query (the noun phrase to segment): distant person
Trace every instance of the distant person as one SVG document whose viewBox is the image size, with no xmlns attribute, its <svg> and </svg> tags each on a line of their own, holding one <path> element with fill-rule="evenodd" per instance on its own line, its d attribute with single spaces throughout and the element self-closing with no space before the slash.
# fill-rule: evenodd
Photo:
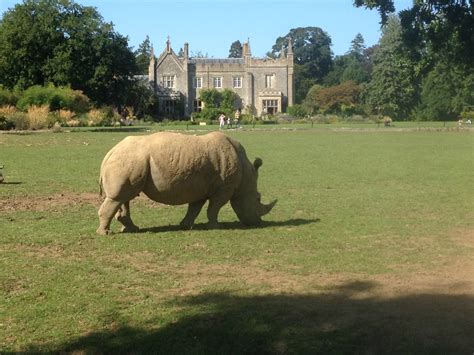
<svg viewBox="0 0 474 355">
<path fill-rule="evenodd" d="M 472 123 L 470 119 L 467 119 L 466 124 L 470 126 Z"/>
<path fill-rule="evenodd" d="M 240 109 L 238 109 L 235 111 L 234 118 L 234 123 L 236 128 L 240 128 L 240 119 L 241 113 Z"/>
<path fill-rule="evenodd" d="M 228 130 L 230 128 L 232 128 L 232 122 L 230 117 L 227 117 L 227 126 Z"/>
<path fill-rule="evenodd" d="M 225 120 L 226 116 L 222 113 L 221 114 L 219 117 L 219 122 L 220 130 L 223 130 L 225 126 Z"/>
<path fill-rule="evenodd" d="M 463 125 L 463 120 L 461 117 L 458 121 L 457 125 L 458 127 L 462 127 Z"/>
</svg>

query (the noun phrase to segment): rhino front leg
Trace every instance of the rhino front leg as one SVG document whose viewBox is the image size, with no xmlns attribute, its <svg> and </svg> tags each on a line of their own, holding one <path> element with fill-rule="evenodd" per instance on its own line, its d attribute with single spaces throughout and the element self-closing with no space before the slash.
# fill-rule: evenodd
<svg viewBox="0 0 474 355">
<path fill-rule="evenodd" d="M 189 204 L 188 209 L 186 215 L 182 221 L 180 222 L 180 226 L 184 229 L 191 229 L 194 224 L 194 222 L 201 210 L 207 199 L 203 199 Z"/>
<path fill-rule="evenodd" d="M 127 233 L 135 232 L 139 231 L 139 227 L 136 226 L 133 222 L 131 218 L 130 211 L 130 201 L 126 201 L 128 202 L 123 203 L 121 207 L 117 210 L 116 218 L 119 222 L 123 224 L 121 231 Z"/>
<path fill-rule="evenodd" d="M 106 198 L 100 208 L 98 212 L 100 224 L 96 232 L 101 235 L 106 235 L 110 233 L 110 225 L 113 218 L 122 203 L 123 202 L 113 200 L 107 197 Z"/>
<path fill-rule="evenodd" d="M 233 191 L 224 191 L 212 196 L 209 200 L 209 205 L 207 211 L 208 223 L 208 227 L 212 229 L 213 228 L 219 228 L 218 219 L 218 215 L 221 208 L 229 201 L 232 196 Z"/>
</svg>

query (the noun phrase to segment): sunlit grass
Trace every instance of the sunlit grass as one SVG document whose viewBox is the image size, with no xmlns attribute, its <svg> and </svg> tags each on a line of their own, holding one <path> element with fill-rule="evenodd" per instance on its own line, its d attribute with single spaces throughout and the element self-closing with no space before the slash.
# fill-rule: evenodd
<svg viewBox="0 0 474 355">
<path fill-rule="evenodd" d="M 183 307 L 179 297 L 231 292 L 243 297 L 242 304 L 250 297 L 291 292 L 290 286 L 302 293 L 318 292 L 320 285 L 303 281 L 325 275 L 402 275 L 428 268 L 436 268 L 455 258 L 468 256 L 473 250 L 453 242 L 451 236 L 461 230 L 472 230 L 474 214 L 473 201 L 474 141 L 472 131 L 419 130 L 399 131 L 382 130 L 358 131 L 315 129 L 306 128 L 299 130 L 236 130 L 227 132 L 243 144 L 250 159 L 261 157 L 264 163 L 260 171 L 259 187 L 264 203 L 278 197 L 279 201 L 261 228 L 243 228 L 228 204 L 220 213 L 223 229 L 207 231 L 202 225 L 207 221 L 203 210 L 193 231 L 180 231 L 176 228 L 185 212 L 185 207 L 154 206 L 142 200 L 132 202 L 132 217 L 145 232 L 100 237 L 95 234 L 98 222 L 96 202 L 78 203 L 82 194 L 98 194 L 98 177 L 101 160 L 108 150 L 127 135 L 147 132 L 111 132 L 43 133 L 23 135 L 0 134 L 0 165 L 5 165 L 6 184 L 0 184 L 0 351 L 61 350 L 87 334 L 98 332 L 106 349 L 117 349 L 109 338 L 117 329 L 126 332 L 121 339 L 135 344 L 140 336 L 128 328 L 152 332 L 165 328 L 167 349 L 193 331 L 186 322 L 178 332 L 170 331 L 175 323 L 213 310 L 197 304 Z M 243 319 L 228 323 L 222 318 L 222 330 L 247 321 L 257 349 L 264 349 L 257 344 L 272 341 L 280 320 L 272 320 L 272 309 L 262 320 L 244 312 Z M 195 352 L 212 350 L 217 340 L 209 336 L 200 343 L 194 340 L 178 349 Z M 328 341 L 341 340 L 339 351 L 350 351 L 352 338 L 347 334 L 334 333 Z M 59 194 L 75 196 L 70 203 L 48 205 L 48 199 Z M 41 205 L 8 209 L 8 203 L 29 200 Z M 306 350 L 331 348 L 298 345 L 292 349 Z M 284 319 L 298 329 L 298 319 Z M 85 340 L 77 349 L 88 349 Z M 112 228 L 118 233 L 119 225 L 114 221 Z M 102 343 L 93 337 L 90 344 Z"/>
</svg>

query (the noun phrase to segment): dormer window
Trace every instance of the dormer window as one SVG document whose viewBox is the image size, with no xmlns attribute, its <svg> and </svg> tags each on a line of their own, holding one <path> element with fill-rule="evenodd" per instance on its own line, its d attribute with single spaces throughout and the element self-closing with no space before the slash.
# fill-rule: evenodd
<svg viewBox="0 0 474 355">
<path fill-rule="evenodd" d="M 174 75 L 169 75 L 167 76 L 163 76 L 162 80 L 163 86 L 163 87 L 168 88 L 174 88 Z"/>
</svg>

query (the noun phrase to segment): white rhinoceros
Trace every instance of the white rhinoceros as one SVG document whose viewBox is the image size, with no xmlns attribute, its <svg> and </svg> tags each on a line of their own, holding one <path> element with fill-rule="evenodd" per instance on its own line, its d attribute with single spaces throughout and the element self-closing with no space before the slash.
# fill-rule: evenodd
<svg viewBox="0 0 474 355">
<path fill-rule="evenodd" d="M 248 159 L 244 148 L 235 140 L 217 131 L 201 136 L 196 136 L 174 133 L 163 132 L 144 136 L 133 136 L 125 138 L 108 152 L 101 165 L 100 186 L 106 197 L 98 212 L 100 223 L 97 234 L 108 234 L 114 214 L 123 225 L 122 231 L 129 232 L 137 231 L 138 227 L 131 220 L 129 202 L 142 192 L 152 200 L 169 205 L 189 204 L 186 216 L 181 222 L 182 228 L 191 228 L 205 202 L 209 200 L 207 215 L 210 228 L 216 227 L 219 210 L 230 200 L 233 209 L 242 223 L 246 225 L 253 225 L 261 222 L 261 217 L 271 211 L 277 200 L 267 205 L 262 205 L 257 188 L 258 169 L 262 164 L 262 160 L 257 158 L 252 165 Z"/>
</svg>

